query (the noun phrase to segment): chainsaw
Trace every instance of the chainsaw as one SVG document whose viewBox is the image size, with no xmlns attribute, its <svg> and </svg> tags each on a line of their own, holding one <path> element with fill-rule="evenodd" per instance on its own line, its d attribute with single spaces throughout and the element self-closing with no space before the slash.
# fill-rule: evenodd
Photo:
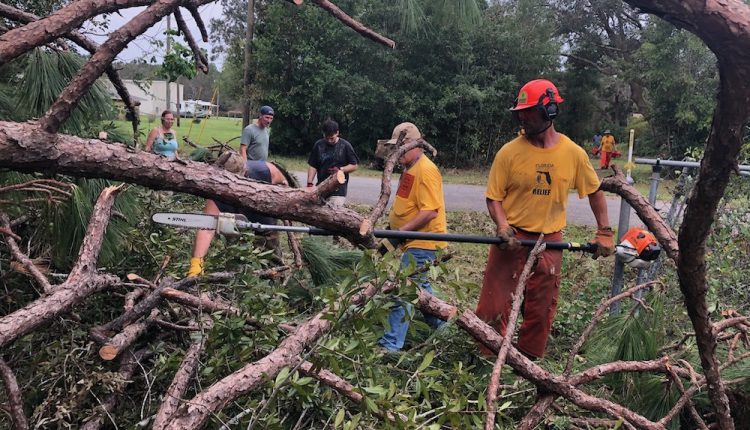
<svg viewBox="0 0 750 430">
<path fill-rule="evenodd" d="M 616 248 L 616 254 L 626 265 L 636 268 L 647 268 L 658 259 L 661 249 L 654 235 L 641 227 L 632 227 L 622 236 L 620 244 Z"/>
<path fill-rule="evenodd" d="M 286 232 L 304 233 L 312 235 L 333 236 L 341 234 L 320 228 L 301 226 L 272 225 L 249 222 L 245 216 L 240 214 L 222 213 L 217 215 L 182 213 L 157 213 L 152 215 L 152 220 L 157 223 L 183 228 L 215 230 L 216 232 L 226 236 L 240 235 L 240 230 L 248 229 L 259 232 L 281 231 Z M 444 241 L 467 243 L 496 244 L 501 244 L 505 242 L 498 237 L 494 237 L 458 234 L 434 233 L 380 229 L 375 229 L 372 234 L 377 238 L 408 240 L 421 240 Z M 546 242 L 546 249 L 578 251 L 592 253 L 596 252 L 597 246 L 592 243 L 558 242 Z M 532 247 L 536 245 L 536 240 L 518 240 L 522 246 Z"/>
</svg>

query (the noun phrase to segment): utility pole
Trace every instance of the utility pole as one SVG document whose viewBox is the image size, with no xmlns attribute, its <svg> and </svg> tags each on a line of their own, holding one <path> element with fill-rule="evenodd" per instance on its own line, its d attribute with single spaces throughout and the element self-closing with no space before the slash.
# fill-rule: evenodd
<svg viewBox="0 0 750 430">
<path fill-rule="evenodd" d="M 171 27 L 171 15 L 167 15 L 167 22 L 166 45 L 166 55 L 169 55 L 171 47 L 171 37 L 170 33 Z M 171 98 L 170 89 L 170 85 L 169 78 L 167 78 L 166 83 L 166 110 L 171 110 L 170 107 Z"/>
<path fill-rule="evenodd" d="M 250 122 L 250 88 L 252 81 L 251 67 L 252 45 L 254 30 L 254 0 L 248 0 L 247 15 L 245 50 L 244 73 L 244 86 L 243 91 L 244 95 L 242 128 L 244 129 Z"/>
</svg>

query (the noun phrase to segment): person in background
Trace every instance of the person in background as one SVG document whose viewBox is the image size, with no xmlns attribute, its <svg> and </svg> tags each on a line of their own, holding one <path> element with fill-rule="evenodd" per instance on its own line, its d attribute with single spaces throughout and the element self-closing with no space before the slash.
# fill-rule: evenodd
<svg viewBox="0 0 750 430">
<path fill-rule="evenodd" d="M 177 141 L 176 132 L 172 129 L 175 119 L 174 113 L 169 110 L 164 110 L 161 115 L 161 125 L 152 129 L 149 134 L 144 148 L 146 151 L 161 155 L 171 160 L 177 158 L 178 143 Z"/>
<path fill-rule="evenodd" d="M 600 143 L 600 169 L 609 169 L 609 167 L 615 151 L 616 151 L 616 141 L 615 137 L 611 134 L 610 130 L 605 130 Z"/>
<path fill-rule="evenodd" d="M 423 152 L 422 148 L 417 147 L 406 152 L 399 160 L 405 169 L 400 177 L 398 189 L 389 214 L 389 227 L 394 230 L 428 232 L 433 233 L 447 233 L 447 227 L 444 196 L 442 185 L 442 177 L 438 168 Z M 389 352 L 398 351 L 403 347 L 410 323 L 410 317 L 413 307 L 410 303 L 396 302 L 392 307 L 388 320 L 389 326 L 379 341 L 380 346 Z M 401 243 L 391 240 L 384 241 L 383 245 L 399 245 L 403 252 L 400 263 L 402 269 L 409 266 L 412 260 L 416 263 L 417 269 L 434 261 L 438 250 L 447 247 L 447 241 L 431 241 L 415 239 Z M 413 123 L 406 122 L 394 127 L 390 143 L 396 143 L 402 131 L 407 131 L 401 145 L 407 144 L 422 138 L 420 131 Z M 432 286 L 422 273 L 412 278 L 423 289 L 432 295 Z M 444 322 L 438 318 L 425 315 L 425 321 L 434 328 L 439 328 Z"/>
<path fill-rule="evenodd" d="M 260 160 L 251 160 L 245 161 L 238 153 L 233 153 L 221 163 L 221 167 L 233 173 L 252 179 L 271 184 L 286 184 L 286 179 L 283 173 L 272 163 Z M 195 237 L 189 270 L 186 276 L 190 277 L 202 275 L 204 268 L 204 259 L 207 253 L 215 233 L 214 229 L 208 230 L 198 230 Z M 277 223 L 276 219 L 256 213 L 252 211 L 238 208 L 213 199 L 206 199 L 203 214 L 217 215 L 223 213 L 243 214 L 251 222 L 272 225 Z M 281 251 L 278 232 L 269 232 L 267 233 L 256 233 L 255 246 L 259 246 L 273 251 L 275 263 L 281 264 Z"/>
<path fill-rule="evenodd" d="M 245 160 L 258 160 L 267 161 L 269 152 L 270 126 L 273 121 L 275 113 L 272 107 L 268 106 L 262 106 L 259 110 L 259 115 L 256 121 L 243 129 L 241 137 L 240 154 Z"/>
<path fill-rule="evenodd" d="M 560 241 L 563 237 L 562 231 L 566 224 L 566 209 L 570 189 L 576 189 L 580 198 L 587 197 L 597 223 L 597 230 L 593 240 L 597 247 L 594 258 L 611 255 L 614 251 L 613 232 L 609 224 L 606 199 L 599 189 L 600 182 L 585 150 L 554 128 L 553 122 L 559 111 L 559 105 L 563 100 L 554 84 L 548 80 L 538 79 L 527 83 L 522 87 L 511 111 L 522 128 L 522 134 L 499 148 L 492 164 L 485 195 L 489 213 L 496 226 L 497 236 L 504 240 L 502 245 L 491 245 L 477 308 L 475 314 L 504 335 L 518 281 L 532 248 L 520 246 L 518 239 L 537 240 L 542 233 L 545 241 Z M 557 308 L 562 264 L 562 251 L 546 249 L 540 256 L 525 287 L 522 311 L 523 322 L 520 326 L 517 347 L 522 353 L 534 359 L 543 357 Z M 483 355 L 494 355 L 488 348 L 480 346 Z"/>
<path fill-rule="evenodd" d="M 345 175 L 345 182 L 328 198 L 328 202 L 339 208 L 345 203 L 349 178 L 349 174 L 357 169 L 359 160 L 350 143 L 339 136 L 339 126 L 337 122 L 329 119 L 322 123 L 323 138 L 315 143 L 308 159 L 307 186 L 308 190 L 314 188 L 313 181 L 317 175 L 317 185 L 341 170 Z"/>
</svg>

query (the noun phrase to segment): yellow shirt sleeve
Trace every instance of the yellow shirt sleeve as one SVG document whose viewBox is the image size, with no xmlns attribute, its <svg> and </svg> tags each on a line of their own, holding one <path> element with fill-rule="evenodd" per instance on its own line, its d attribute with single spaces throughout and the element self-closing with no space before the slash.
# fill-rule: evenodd
<svg viewBox="0 0 750 430">
<path fill-rule="evenodd" d="M 496 201 L 503 201 L 508 193 L 506 189 L 508 182 L 508 171 L 502 158 L 498 150 L 492 164 L 488 178 L 488 182 L 485 194 L 486 198 Z"/>
<path fill-rule="evenodd" d="M 579 152 L 577 174 L 574 183 L 574 188 L 577 190 L 579 198 L 582 198 L 591 194 L 592 194 L 598 190 L 600 186 L 600 180 L 589 159 L 588 155 L 583 150 L 583 156 Z"/>
<path fill-rule="evenodd" d="M 420 183 L 417 192 L 416 201 L 417 199 L 417 209 L 421 211 L 438 210 L 443 204 L 443 200 L 442 179 L 441 175 L 437 169 L 424 169 L 420 177 Z"/>
</svg>

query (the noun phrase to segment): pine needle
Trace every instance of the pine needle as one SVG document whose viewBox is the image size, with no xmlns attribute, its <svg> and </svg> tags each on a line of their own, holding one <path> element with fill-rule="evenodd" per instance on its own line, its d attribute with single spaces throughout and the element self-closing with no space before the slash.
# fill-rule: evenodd
<svg viewBox="0 0 750 430">
<path fill-rule="evenodd" d="M 325 239 L 315 238 L 307 236 L 302 239 L 302 256 L 309 270 L 312 280 L 316 287 L 335 284 L 343 279 L 338 273 L 341 269 L 352 268 L 361 258 L 364 252 L 356 250 L 350 251 L 341 249 L 334 247 Z"/>
</svg>

